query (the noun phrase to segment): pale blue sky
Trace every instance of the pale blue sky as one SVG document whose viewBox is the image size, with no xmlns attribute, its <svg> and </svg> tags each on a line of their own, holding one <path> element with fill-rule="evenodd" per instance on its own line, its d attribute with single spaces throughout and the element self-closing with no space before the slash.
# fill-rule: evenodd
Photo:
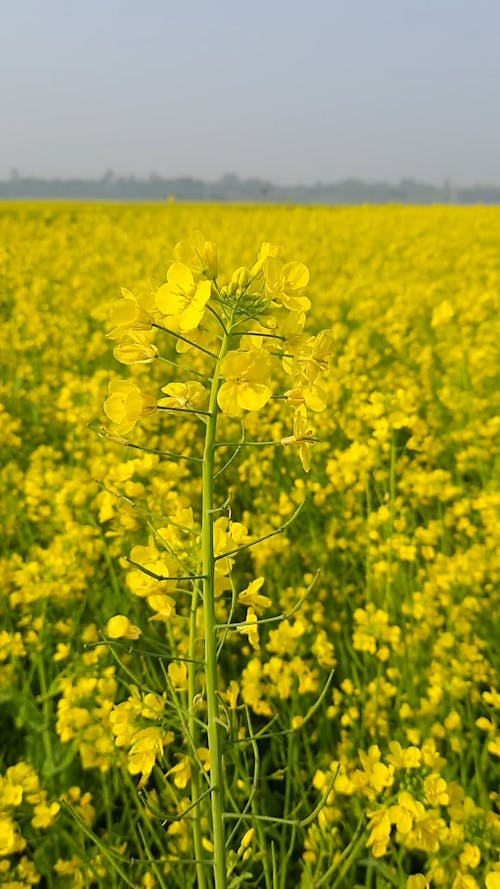
<svg viewBox="0 0 500 889">
<path fill-rule="evenodd" d="M 192 0 L 188 3 L 146 0 L 0 0 L 0 177 L 5 178 L 14 167 L 22 174 L 99 176 L 111 167 L 119 174 L 189 175 L 212 180 L 227 172 L 270 179 L 279 183 L 335 181 L 352 176 L 373 180 L 396 181 L 406 176 L 438 183 L 447 177 L 460 186 L 482 181 L 500 186 L 500 0 L 250 0 Z"/>
</svg>

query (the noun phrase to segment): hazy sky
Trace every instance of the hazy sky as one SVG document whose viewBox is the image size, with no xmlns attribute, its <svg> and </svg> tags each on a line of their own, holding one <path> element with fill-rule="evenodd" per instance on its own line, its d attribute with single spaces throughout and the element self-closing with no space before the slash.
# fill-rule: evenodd
<svg viewBox="0 0 500 889">
<path fill-rule="evenodd" d="M 500 185 L 500 0 L 239 0 L 0 0 L 0 177 L 6 178 L 15 167 L 21 174 L 99 176 L 112 167 L 118 174 L 186 176 L 214 179 L 226 172 L 265 178 L 281 183 L 336 181 L 350 176 L 394 182 L 406 176 L 438 183 L 447 177 L 460 186 L 480 182 Z"/>
</svg>

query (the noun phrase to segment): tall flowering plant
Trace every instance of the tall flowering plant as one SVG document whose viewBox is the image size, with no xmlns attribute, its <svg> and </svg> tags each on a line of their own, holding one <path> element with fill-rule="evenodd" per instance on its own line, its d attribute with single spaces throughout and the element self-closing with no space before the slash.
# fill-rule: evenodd
<svg viewBox="0 0 500 889">
<path fill-rule="evenodd" d="M 228 887 L 236 856 L 245 859 L 251 854 L 252 828 L 246 831 L 235 854 L 230 844 L 224 766 L 228 753 L 227 709 L 236 710 L 237 687 L 223 679 L 221 663 L 224 646 L 231 635 L 240 633 L 257 650 L 261 622 L 285 620 L 286 615 L 264 618 L 273 601 L 260 591 L 265 579 L 257 577 L 239 594 L 231 576 L 237 556 L 285 529 L 288 522 L 264 537 L 252 539 L 244 525 L 221 513 L 221 505 L 228 502 L 223 489 L 224 473 L 244 447 L 296 448 L 305 472 L 310 470 L 314 430 L 313 415 L 327 407 L 323 382 L 332 348 L 331 335 L 326 329 L 312 336 L 304 329 L 311 304 L 306 292 L 310 274 L 303 262 L 284 262 L 281 247 L 263 242 L 254 266 L 237 268 L 226 282 L 219 278 L 216 245 L 198 232 L 178 244 L 164 283 L 151 295 L 136 297 L 126 289 L 112 307 L 110 338 L 116 341 L 114 356 L 125 366 L 162 361 L 171 366 L 173 379 L 164 381 L 160 397 L 144 392 L 134 379 L 112 380 L 103 408 L 108 420 L 107 435 L 136 448 L 126 437 L 141 420 L 159 411 L 200 422 L 200 451 L 157 450 L 164 458 L 198 464 L 201 477 L 201 506 L 183 507 L 149 545 L 131 550 L 129 586 L 153 608 L 156 620 L 170 621 L 176 613 L 175 593 L 180 589 L 190 592 L 189 644 L 185 657 L 171 660 L 168 676 L 172 692 L 185 694 L 185 730 L 189 752 L 167 773 L 178 788 L 190 785 L 192 837 L 198 887 Z M 160 725 L 137 732 L 124 731 L 123 722 L 145 705 L 136 701 L 115 715 L 117 743 L 129 747 L 130 771 L 140 775 L 143 786 L 174 734 Z M 265 410 L 277 398 L 289 416 L 289 434 L 274 441 L 259 441 L 247 434 L 247 416 Z M 141 632 L 124 615 L 115 615 L 108 625 L 108 637 L 137 639 Z M 239 436 L 233 441 L 220 436 L 220 418 L 238 422 Z M 175 360 L 162 356 L 162 338 L 175 340 Z M 233 619 L 241 606 L 247 611 L 244 621 Z M 163 704 L 156 702 L 158 718 Z"/>
</svg>

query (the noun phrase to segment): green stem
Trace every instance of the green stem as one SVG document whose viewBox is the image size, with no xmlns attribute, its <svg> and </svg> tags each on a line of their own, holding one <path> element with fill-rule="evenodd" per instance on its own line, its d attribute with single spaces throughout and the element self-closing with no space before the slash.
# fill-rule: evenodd
<svg viewBox="0 0 500 889">
<path fill-rule="evenodd" d="M 190 738 L 195 748 L 198 746 L 199 728 L 195 713 L 197 688 L 196 684 L 197 674 L 196 651 L 197 638 L 196 633 L 197 614 L 199 598 L 198 584 L 193 584 L 190 617 L 190 633 L 188 679 L 188 729 Z M 201 812 L 199 805 L 195 804 L 193 808 L 193 837 L 196 863 L 197 885 L 198 889 L 206 889 L 206 872 L 202 862 L 205 856 L 202 843 Z M 191 799 L 194 804 L 200 797 L 200 771 L 197 763 L 193 762 L 192 766 L 191 789 Z"/>
<path fill-rule="evenodd" d="M 229 339 L 224 333 L 214 373 L 210 394 L 209 411 L 206 429 L 202 479 L 203 490 L 202 497 L 202 562 L 205 634 L 206 687 L 208 726 L 208 746 L 210 754 L 210 767 L 214 870 L 215 889 L 227 889 L 226 871 L 225 838 L 222 790 L 223 786 L 222 751 L 222 740 L 220 735 L 219 708 L 217 689 L 217 626 L 215 610 L 215 564 L 213 522 L 214 500 L 215 450 L 218 409 L 217 398 L 221 380 L 219 373 L 220 363 L 227 351 Z"/>
</svg>

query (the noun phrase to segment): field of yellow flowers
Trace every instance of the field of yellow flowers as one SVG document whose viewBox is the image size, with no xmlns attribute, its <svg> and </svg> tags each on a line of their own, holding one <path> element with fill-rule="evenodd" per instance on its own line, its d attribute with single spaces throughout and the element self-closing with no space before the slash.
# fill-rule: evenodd
<svg viewBox="0 0 500 889">
<path fill-rule="evenodd" d="M 1 887 L 195 889 L 320 889 L 500 889 L 499 468 L 500 210 L 495 208 L 349 208 L 11 203 L 0 205 L 0 446 L 0 580 L 0 883 Z"/>
</svg>

